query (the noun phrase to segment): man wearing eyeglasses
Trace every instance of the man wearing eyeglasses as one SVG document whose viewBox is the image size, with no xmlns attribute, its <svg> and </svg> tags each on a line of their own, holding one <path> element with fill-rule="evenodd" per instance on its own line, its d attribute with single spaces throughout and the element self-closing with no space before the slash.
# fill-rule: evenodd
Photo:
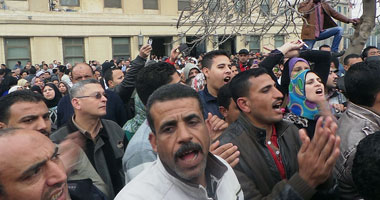
<svg viewBox="0 0 380 200">
<path fill-rule="evenodd" d="M 107 96 L 104 90 L 98 81 L 94 79 L 90 79 L 80 81 L 74 84 L 70 91 L 70 95 L 71 103 L 74 109 L 74 116 L 68 121 L 66 125 L 61 128 L 51 135 L 52 140 L 59 143 L 72 133 L 78 131 L 81 133 L 80 143 L 83 143 L 83 149 L 91 163 L 105 183 L 108 188 L 107 188 L 110 199 L 113 199 L 115 195 L 119 192 L 124 185 L 124 174 L 122 168 L 122 157 L 124 153 L 123 142 L 124 133 L 120 126 L 111 120 L 101 119 L 106 113 Z"/>
</svg>

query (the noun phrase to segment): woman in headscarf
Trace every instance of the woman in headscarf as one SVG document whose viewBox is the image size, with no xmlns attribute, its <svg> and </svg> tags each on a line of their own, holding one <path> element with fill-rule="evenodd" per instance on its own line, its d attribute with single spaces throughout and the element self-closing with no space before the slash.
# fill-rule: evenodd
<svg viewBox="0 0 380 200">
<path fill-rule="evenodd" d="M 267 70 L 269 74 L 276 83 L 278 88 L 285 96 L 288 94 L 288 90 L 291 78 L 300 71 L 307 69 L 312 69 L 321 79 L 324 84 L 326 83 L 328 78 L 330 67 L 331 57 L 331 53 L 326 51 L 312 50 L 307 50 L 299 51 L 303 44 L 304 43 L 292 42 L 288 42 L 282 46 L 272 51 L 259 65 Z M 284 68 L 282 72 L 280 83 L 278 84 L 278 79 L 273 72 L 273 68 L 278 64 L 283 64 Z M 312 62 L 313 64 L 309 64 Z"/>
<path fill-rule="evenodd" d="M 62 96 L 57 87 L 52 83 L 47 83 L 44 87 L 42 92 L 45 100 L 45 102 L 49 110 L 49 116 L 51 123 L 52 127 L 51 125 L 52 132 L 53 131 L 57 129 L 57 107 L 58 103 Z"/>
<path fill-rule="evenodd" d="M 289 113 L 285 114 L 284 119 L 285 119 L 293 123 L 299 128 L 305 128 L 310 138 L 313 137 L 317 120 L 320 116 L 328 114 L 324 108 L 328 105 L 325 97 L 324 90 L 324 85 L 321 79 L 317 74 L 313 72 L 308 69 L 296 73 L 292 78 L 289 85 L 289 102 L 287 106 Z"/>
</svg>

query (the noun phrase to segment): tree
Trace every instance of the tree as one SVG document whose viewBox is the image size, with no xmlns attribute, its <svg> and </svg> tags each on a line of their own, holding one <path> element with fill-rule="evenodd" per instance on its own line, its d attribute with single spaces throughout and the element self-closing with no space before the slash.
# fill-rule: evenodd
<svg viewBox="0 0 380 200">
<path fill-rule="evenodd" d="M 300 36 L 302 25 L 302 14 L 297 11 L 298 5 L 302 0 L 194 0 L 186 10 L 181 12 L 177 22 L 177 28 L 181 30 L 184 35 L 189 34 L 197 36 L 197 39 L 192 42 L 193 44 L 210 39 L 217 34 L 223 36 L 222 40 L 216 42 L 215 46 L 221 44 L 234 35 L 257 35 L 261 36 L 267 34 L 269 30 L 276 29 L 277 33 L 286 35 L 293 34 Z M 360 52 L 369 36 L 375 24 L 376 8 L 376 0 L 363 0 L 363 9 L 365 10 L 361 18 L 361 23 L 355 27 L 355 32 L 351 40 L 351 46 L 347 49 L 347 53 L 352 52 L 356 53 Z M 340 1 L 338 0 L 332 0 L 329 4 L 333 7 Z"/>
<path fill-rule="evenodd" d="M 354 53 L 361 55 L 360 54 L 373 29 L 374 29 L 377 16 L 376 15 L 376 0 L 364 0 L 362 1 L 363 5 L 363 11 L 365 11 L 360 18 L 361 22 L 358 25 L 354 26 L 355 31 L 351 38 L 350 39 L 350 44 L 347 50 L 346 51 L 345 55 L 348 55 Z"/>
</svg>

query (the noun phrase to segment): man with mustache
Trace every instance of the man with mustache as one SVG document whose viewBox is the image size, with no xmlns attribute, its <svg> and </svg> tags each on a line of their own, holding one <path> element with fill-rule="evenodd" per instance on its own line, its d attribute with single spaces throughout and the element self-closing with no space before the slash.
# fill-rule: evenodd
<svg viewBox="0 0 380 200">
<path fill-rule="evenodd" d="M 116 196 L 115 200 L 130 199 L 217 199 L 221 200 L 226 199 L 243 199 L 241 188 L 233 171 L 229 165 L 223 160 L 209 153 L 210 140 L 209 131 L 202 113 L 203 109 L 198 94 L 192 88 L 179 84 L 170 84 L 161 87 L 152 94 L 149 99 L 147 105 L 147 119 L 152 132 L 149 137 L 153 150 L 158 153 L 158 159 L 149 167 L 125 186 L 120 193 Z"/>
<path fill-rule="evenodd" d="M 328 116 L 324 121 L 320 118 L 317 123 L 313 139 L 310 141 L 305 130 L 301 130 L 299 135 L 298 130 L 293 124 L 283 121 L 283 114 L 281 108 L 283 95 L 276 87 L 275 83 L 265 69 L 258 68 L 242 72 L 235 76 L 229 84 L 232 96 L 240 111 L 239 118 L 223 132 L 220 140 L 221 144 L 232 143 L 237 146 L 240 152 L 239 163 L 233 168 L 241 184 L 245 199 L 308 199 L 312 197 L 320 199 L 330 199 L 321 195 L 328 194 L 333 185 L 331 175 L 335 162 L 339 155 L 340 138 L 334 135 L 338 125 Z M 322 194 L 318 192 L 325 189 Z"/>
<path fill-rule="evenodd" d="M 9 128 L 0 130 L 0 199 L 17 199 L 40 200 L 67 200 L 71 198 L 68 193 L 67 178 L 63 164 L 58 153 L 59 148 L 49 140 L 49 138 L 36 131 L 28 129 L 16 129 Z"/>
</svg>

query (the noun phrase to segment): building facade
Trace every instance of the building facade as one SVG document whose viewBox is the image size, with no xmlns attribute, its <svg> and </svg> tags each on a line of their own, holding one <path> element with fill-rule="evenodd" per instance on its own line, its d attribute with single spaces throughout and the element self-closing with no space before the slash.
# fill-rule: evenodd
<svg viewBox="0 0 380 200">
<path fill-rule="evenodd" d="M 8 67 L 12 67 L 19 59 L 24 64 L 29 60 L 33 64 L 43 62 L 50 63 L 54 60 L 73 64 L 84 61 L 97 60 L 102 63 L 113 58 L 134 58 L 138 53 L 139 48 L 151 39 L 153 40 L 153 54 L 160 56 L 169 55 L 172 47 L 186 41 L 190 42 L 194 37 L 195 32 L 184 35 L 176 27 L 178 17 L 183 9 L 186 9 L 191 2 L 190 0 L 11 0 L 0 0 L 0 63 L 6 63 Z M 294 39 L 296 35 L 276 35 L 279 29 L 275 27 L 262 37 L 252 33 L 235 35 L 219 46 L 215 46 L 215 40 L 221 40 L 222 32 L 216 32 L 214 36 L 196 47 L 192 52 L 193 56 L 218 48 L 234 53 L 244 48 L 259 52 L 265 47 L 274 48 L 280 46 L 286 41 Z M 265 0 L 263 8 L 270 10 L 270 0 Z"/>
</svg>

